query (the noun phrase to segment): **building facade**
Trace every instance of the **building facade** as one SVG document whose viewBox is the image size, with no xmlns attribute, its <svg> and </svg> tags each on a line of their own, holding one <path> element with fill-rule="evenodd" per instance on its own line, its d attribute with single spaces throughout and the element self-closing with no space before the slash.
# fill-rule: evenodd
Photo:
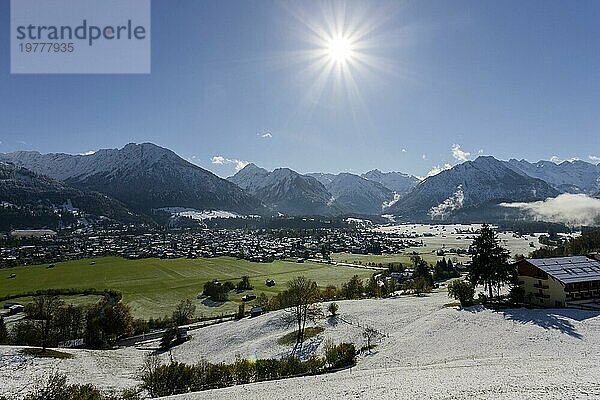
<svg viewBox="0 0 600 400">
<path fill-rule="evenodd" d="M 587 303 L 600 303 L 600 261 L 584 256 L 573 256 L 569 257 L 563 257 L 539 259 L 525 259 L 517 262 L 517 268 L 520 286 L 524 289 L 525 297 L 525 302 L 542 307 L 562 307 Z"/>
</svg>

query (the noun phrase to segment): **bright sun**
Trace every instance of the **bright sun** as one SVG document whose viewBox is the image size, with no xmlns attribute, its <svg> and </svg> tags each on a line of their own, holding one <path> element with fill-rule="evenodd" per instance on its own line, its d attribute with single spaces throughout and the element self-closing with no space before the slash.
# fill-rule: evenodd
<svg viewBox="0 0 600 400">
<path fill-rule="evenodd" d="M 326 48 L 327 54 L 332 61 L 342 64 L 348 62 L 352 58 L 353 50 L 352 42 L 348 39 L 343 37 L 338 37 L 329 40 Z"/>
</svg>

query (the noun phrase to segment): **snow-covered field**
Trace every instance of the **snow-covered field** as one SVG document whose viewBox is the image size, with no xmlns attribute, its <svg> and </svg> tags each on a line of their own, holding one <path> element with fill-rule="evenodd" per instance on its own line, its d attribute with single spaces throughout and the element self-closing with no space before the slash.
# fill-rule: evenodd
<svg viewBox="0 0 600 400">
<path fill-rule="evenodd" d="M 340 301 L 340 317 L 335 320 L 323 319 L 318 323 L 326 329 L 323 333 L 306 344 L 305 349 L 321 352 L 325 341 L 353 341 L 360 347 L 365 343 L 362 334 L 364 326 L 372 326 L 384 335 L 372 355 L 360 356 L 358 365 L 352 369 L 325 375 L 251 384 L 181 396 L 192 399 L 260 399 L 299 398 L 323 399 L 362 398 L 484 398 L 488 399 L 519 398 L 600 398 L 600 315 L 578 310 L 534 310 L 518 309 L 495 312 L 477 307 L 465 310 L 443 307 L 449 300 L 443 291 L 426 297 L 403 297 L 381 300 Z M 91 382 L 105 389 L 123 388 L 137 384 L 136 375 L 148 350 L 124 349 L 102 352 L 72 351 L 76 358 L 62 361 L 27 360 L 27 368 L 17 370 L 18 363 L 5 365 L 7 360 L 15 356 L 16 350 L 0 346 L 0 394 L 10 394 L 52 369 L 68 373 L 72 382 Z M 238 322 L 229 322 L 194 331 L 191 340 L 173 350 L 171 356 L 178 361 L 193 363 L 203 358 L 213 361 L 233 361 L 237 356 L 265 358 L 283 356 L 290 349 L 275 343 L 286 331 L 280 327 L 279 313 L 270 313 L 263 316 Z"/>
<path fill-rule="evenodd" d="M 438 225 L 420 224 L 401 224 L 397 225 L 390 225 L 373 228 L 377 232 L 400 234 L 417 238 L 422 241 L 428 248 L 437 249 L 459 248 L 468 249 L 476 235 L 476 230 L 481 229 L 481 224 L 442 224 Z M 517 235 L 511 232 L 499 232 L 498 235 L 502 245 L 509 250 L 512 255 L 521 254 L 526 255 L 542 246 L 539 242 L 540 233 L 532 235 Z M 571 236 L 577 236 L 577 233 Z"/>
<path fill-rule="evenodd" d="M 174 216 L 178 216 L 191 218 L 197 220 L 209 220 L 215 218 L 237 218 L 242 216 L 228 211 L 214 210 L 198 210 L 190 208 L 176 207 L 167 207 L 158 209 L 158 210 L 168 212 Z"/>
</svg>

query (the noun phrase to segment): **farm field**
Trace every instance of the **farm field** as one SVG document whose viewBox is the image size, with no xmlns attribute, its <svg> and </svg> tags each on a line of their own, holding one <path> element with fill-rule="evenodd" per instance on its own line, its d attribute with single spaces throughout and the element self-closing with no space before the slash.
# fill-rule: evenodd
<svg viewBox="0 0 600 400">
<path fill-rule="evenodd" d="M 389 263 L 400 263 L 408 268 L 412 265 L 411 258 L 413 251 L 419 254 L 420 257 L 430 264 L 435 264 L 436 261 L 442 258 L 436 255 L 434 250 L 429 249 L 425 247 L 413 248 L 407 249 L 404 253 L 396 254 L 385 254 L 379 255 L 367 254 L 369 255 L 346 253 L 333 253 L 331 256 L 332 260 L 338 262 L 363 265 L 367 265 L 369 263 L 383 264 L 385 266 Z M 445 259 L 462 262 L 469 261 L 471 257 L 459 256 L 455 254 L 447 254 Z"/>
<path fill-rule="evenodd" d="M 415 251 L 419 253 L 435 255 L 435 252 L 440 249 L 459 248 L 468 249 L 476 235 L 475 231 L 482 226 L 478 224 L 463 225 L 459 224 L 436 225 L 420 224 L 405 224 L 401 225 L 383 226 L 372 229 L 377 232 L 403 234 L 406 235 L 413 235 L 415 240 L 422 241 L 423 247 L 411 249 L 407 249 L 407 252 Z M 539 234 L 522 236 L 516 235 L 510 232 L 498 232 L 498 236 L 502 246 L 509 250 L 512 256 L 519 254 L 527 255 L 531 252 L 543 246 L 539 242 Z M 454 256 L 450 254 L 450 259 Z"/>
<path fill-rule="evenodd" d="M 180 300 L 188 298 L 196 299 L 203 289 L 203 284 L 207 281 L 215 279 L 236 282 L 244 275 L 248 275 L 254 288 L 253 293 L 265 292 L 269 297 L 285 289 L 287 282 L 297 276 L 302 275 L 314 280 L 321 286 L 332 284 L 339 286 L 356 274 L 367 279 L 373 272 L 355 268 L 305 262 L 275 261 L 271 263 L 257 263 L 225 257 L 206 259 L 154 259 L 128 260 L 116 257 L 97 258 L 92 266 L 92 260 L 87 259 L 57 263 L 54 268 L 49 268 L 45 265 L 17 267 L 9 270 L 0 270 L 0 297 L 35 291 L 40 289 L 61 288 L 78 288 L 114 289 L 122 292 L 124 302 L 131 306 L 134 316 L 142 318 L 159 317 L 169 315 Z M 230 302 L 216 304 L 207 300 L 197 300 L 197 316 L 213 316 L 235 312 L 244 293 L 230 292 Z M 267 287 L 264 282 L 266 278 L 274 279 L 277 284 L 273 287 Z M 8 280 L 9 274 L 16 274 L 16 278 Z"/>
</svg>

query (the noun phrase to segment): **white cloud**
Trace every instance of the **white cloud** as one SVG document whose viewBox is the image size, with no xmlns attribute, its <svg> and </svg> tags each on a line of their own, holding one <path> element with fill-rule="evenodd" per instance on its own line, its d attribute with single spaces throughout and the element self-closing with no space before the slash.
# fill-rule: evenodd
<svg viewBox="0 0 600 400">
<path fill-rule="evenodd" d="M 460 145 L 458 144 L 453 144 L 451 148 L 452 154 L 453 157 L 461 162 L 468 161 L 472 153 L 462 150 Z"/>
<path fill-rule="evenodd" d="M 600 199 L 596 199 L 583 194 L 562 194 L 555 198 L 549 198 L 543 201 L 539 201 L 528 203 L 502 203 L 501 206 L 505 207 L 521 209 L 529 213 L 536 219 L 546 221 L 564 223 L 572 226 L 585 225 L 594 225 L 600 223 Z"/>
<path fill-rule="evenodd" d="M 424 160 L 428 159 L 427 158 L 427 157 L 424 153 L 422 156 L 423 161 Z"/>
<path fill-rule="evenodd" d="M 87 151 L 79 154 L 80 155 L 86 156 L 95 154 L 96 151 L 90 150 L 91 151 Z"/>
<path fill-rule="evenodd" d="M 213 156 L 211 160 L 212 163 L 214 164 L 221 165 L 225 164 L 225 158 L 222 156 Z"/>
<path fill-rule="evenodd" d="M 434 166 L 427 174 L 427 177 L 433 176 L 438 174 L 441 172 L 449 169 L 453 166 L 448 163 L 446 163 L 446 164 Z"/>
<path fill-rule="evenodd" d="M 559 156 L 555 155 L 553 155 L 550 159 L 550 161 L 555 163 L 558 164 L 564 161 L 572 162 L 575 161 L 579 161 L 582 159 L 578 157 L 572 157 L 565 160 L 562 160 Z"/>
<path fill-rule="evenodd" d="M 235 170 L 238 171 L 242 169 L 247 165 L 249 164 L 249 162 L 244 160 L 234 159 L 225 158 L 225 157 L 218 155 L 220 156 L 213 156 L 211 159 L 212 164 L 219 165 L 233 164 L 235 166 Z"/>
<path fill-rule="evenodd" d="M 267 131 L 265 132 L 256 134 L 258 135 L 256 136 L 260 136 L 262 138 L 272 138 L 273 136 L 271 132 Z"/>
<path fill-rule="evenodd" d="M 403 147 L 401 151 L 404 153 L 406 152 L 406 149 L 404 148 Z M 1 145 L 1 141 L 0 143 Z"/>
<path fill-rule="evenodd" d="M 464 192 L 462 186 L 463 185 L 459 185 L 455 193 L 440 204 L 434 207 L 429 210 L 429 214 L 432 219 L 443 219 L 451 212 L 459 209 L 463 207 L 464 201 Z"/>
<path fill-rule="evenodd" d="M 587 157 L 589 158 L 589 159 L 594 162 L 600 162 L 600 156 L 597 156 L 591 155 Z M 1 145 L 1 141 L 0 143 Z"/>
</svg>

